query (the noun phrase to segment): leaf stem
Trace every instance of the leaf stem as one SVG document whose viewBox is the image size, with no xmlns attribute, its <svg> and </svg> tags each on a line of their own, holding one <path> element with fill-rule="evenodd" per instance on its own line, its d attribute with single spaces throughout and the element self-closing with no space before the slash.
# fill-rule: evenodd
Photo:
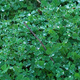
<svg viewBox="0 0 80 80">
<path fill-rule="evenodd" d="M 35 38 L 39 39 L 38 40 L 41 44 L 45 50 L 46 51 L 47 50 L 43 43 L 42 42 L 36 35 L 28 26 L 24 21 L 25 26 L 28 28 Z M 51 61 L 53 61 L 54 62 L 52 58 L 53 57 L 50 57 Z"/>
<path fill-rule="evenodd" d="M 41 41 L 36 35 L 28 26 L 24 21 L 25 26 L 30 30 L 30 31 L 38 40 L 42 45 L 45 50 L 48 50 L 46 48 Z"/>
</svg>

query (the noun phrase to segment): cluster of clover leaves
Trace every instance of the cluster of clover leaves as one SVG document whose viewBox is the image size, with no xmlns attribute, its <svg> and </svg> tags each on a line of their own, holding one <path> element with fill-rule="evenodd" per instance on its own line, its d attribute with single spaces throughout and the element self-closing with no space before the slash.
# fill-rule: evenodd
<svg viewBox="0 0 80 80">
<path fill-rule="evenodd" d="M 78 0 L 34 0 L 28 1 L 30 0 L 1 0 L 0 3 L 0 80 L 79 80 L 80 78 L 80 1 Z"/>
</svg>

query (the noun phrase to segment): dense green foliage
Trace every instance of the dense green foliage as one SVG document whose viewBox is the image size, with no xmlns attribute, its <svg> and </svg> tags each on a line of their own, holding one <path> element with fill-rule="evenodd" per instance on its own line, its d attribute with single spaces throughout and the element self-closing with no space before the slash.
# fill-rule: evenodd
<svg viewBox="0 0 80 80">
<path fill-rule="evenodd" d="M 0 80 L 79 80 L 80 78 L 80 1 L 78 0 L 40 0 L 41 2 L 41 4 L 40 4 L 35 0 L 0 0 Z M 40 43 L 30 32 L 24 24 L 23 22 L 25 22 L 43 43 L 47 49 L 46 52 Z M 50 57 L 52 57 L 54 61 L 54 64 L 50 59 Z"/>
</svg>

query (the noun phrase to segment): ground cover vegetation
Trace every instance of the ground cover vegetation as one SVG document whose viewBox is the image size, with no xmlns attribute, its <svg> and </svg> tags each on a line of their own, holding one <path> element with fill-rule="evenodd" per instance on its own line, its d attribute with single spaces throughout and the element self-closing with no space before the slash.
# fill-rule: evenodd
<svg viewBox="0 0 80 80">
<path fill-rule="evenodd" d="M 40 0 L 40 4 L 38 0 L 0 0 L 0 80 L 79 80 L 80 78 L 80 1 L 78 0 Z M 29 27 L 36 35 L 42 42 L 46 48 L 46 51 L 44 48 L 41 44 L 29 30 L 29 29 L 25 26 L 24 21 Z"/>
</svg>

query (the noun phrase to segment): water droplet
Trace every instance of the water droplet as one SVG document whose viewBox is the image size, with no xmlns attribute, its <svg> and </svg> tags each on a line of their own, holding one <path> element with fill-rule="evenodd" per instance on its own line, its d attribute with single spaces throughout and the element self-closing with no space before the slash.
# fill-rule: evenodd
<svg viewBox="0 0 80 80">
<path fill-rule="evenodd" d="M 24 44 L 26 44 L 25 40 L 23 43 Z"/>
<path fill-rule="evenodd" d="M 70 28 L 70 25 L 69 26 Z"/>
<path fill-rule="evenodd" d="M 18 0 L 21 1 L 25 1 L 23 0 Z"/>
<path fill-rule="evenodd" d="M 70 36 L 70 34 L 67 35 Z"/>
<path fill-rule="evenodd" d="M 6 33 L 6 29 L 2 29 L 5 31 Z"/>
<path fill-rule="evenodd" d="M 69 5 L 66 5 L 66 8 L 69 9 Z"/>
<path fill-rule="evenodd" d="M 19 27 L 18 30 L 21 30 Z"/>
<path fill-rule="evenodd" d="M 41 48 L 38 47 L 37 49 L 39 50 Z"/>
<path fill-rule="evenodd" d="M 71 76 L 68 77 L 71 78 Z"/>
<path fill-rule="evenodd" d="M 10 69 L 13 69 L 13 67 L 10 67 Z"/>
<path fill-rule="evenodd" d="M 59 28 L 59 26 L 56 27 Z"/>
<path fill-rule="evenodd" d="M 45 27 L 44 26 L 40 26 L 40 29 L 45 29 Z"/>
<path fill-rule="evenodd" d="M 51 55 L 54 56 L 54 54 Z"/>
<path fill-rule="evenodd" d="M 51 8 L 49 8 L 49 10 L 54 10 Z"/>
<path fill-rule="evenodd" d="M 46 33 L 43 33 L 43 36 L 46 36 Z"/>
<path fill-rule="evenodd" d="M 2 9 L 0 10 L 4 12 L 4 9 Z"/>
<path fill-rule="evenodd" d="M 2 28 L 2 25 L 0 25 L 0 28 Z"/>
<path fill-rule="evenodd" d="M 27 23 L 27 21 L 24 22 Z"/>
<path fill-rule="evenodd" d="M 62 66 L 65 67 L 65 65 Z"/>
<path fill-rule="evenodd" d="M 64 68 L 67 70 L 68 70 L 68 68 Z"/>
<path fill-rule="evenodd" d="M 43 64 L 46 65 L 46 63 Z"/>
<path fill-rule="evenodd" d="M 73 6 L 73 4 L 70 5 Z"/>
<path fill-rule="evenodd" d="M 78 66 L 78 69 L 80 69 L 80 66 Z"/>
<path fill-rule="evenodd" d="M 31 16 L 30 12 L 28 15 L 29 16 Z"/>
<path fill-rule="evenodd" d="M 64 72 L 61 73 L 64 74 Z"/>
<path fill-rule="evenodd" d="M 80 2 L 80 0 L 76 0 L 78 1 L 79 4 Z"/>
<path fill-rule="evenodd" d="M 51 43 L 51 41 L 48 42 Z"/>
<path fill-rule="evenodd" d="M 5 6 L 6 8 L 6 5 Z"/>
</svg>

